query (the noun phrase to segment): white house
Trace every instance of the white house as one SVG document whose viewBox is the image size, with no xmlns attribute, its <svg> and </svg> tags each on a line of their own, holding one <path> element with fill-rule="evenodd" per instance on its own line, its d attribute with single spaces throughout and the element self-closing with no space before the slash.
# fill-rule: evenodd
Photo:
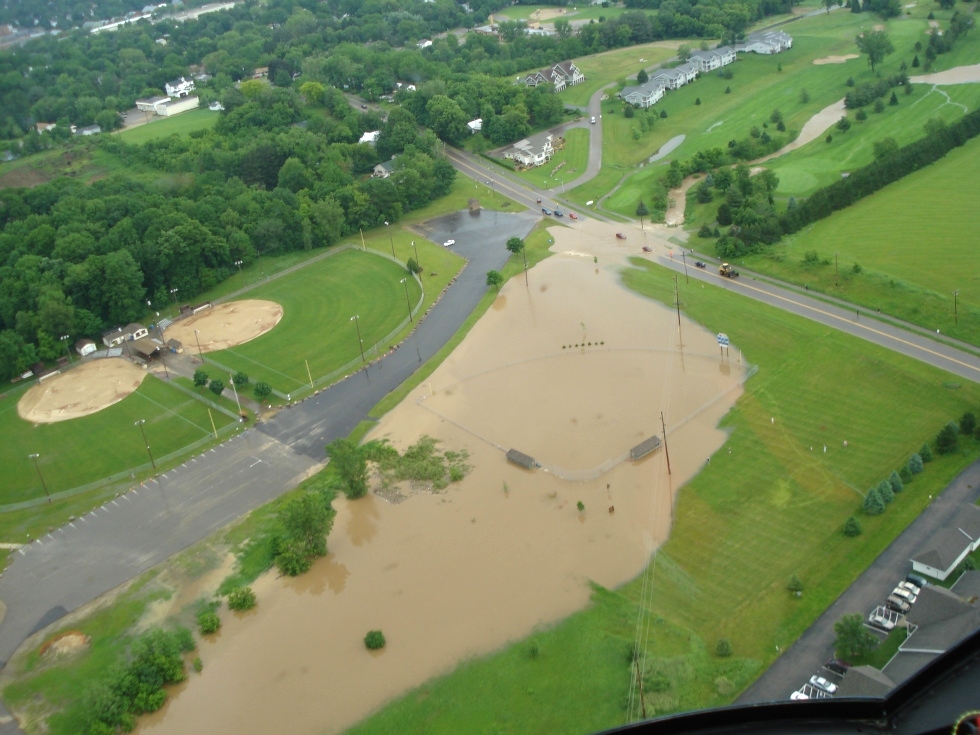
<svg viewBox="0 0 980 735">
<path fill-rule="evenodd" d="M 138 323 L 133 323 L 123 327 L 119 327 L 103 334 L 102 339 L 103 344 L 107 347 L 115 347 L 130 339 L 139 339 L 148 335 L 148 330 L 142 325 Z"/>
<path fill-rule="evenodd" d="M 168 82 L 164 85 L 166 93 L 170 98 L 187 96 L 195 89 L 193 80 L 180 77 L 179 79 Z"/>
<path fill-rule="evenodd" d="M 688 62 L 696 66 L 699 72 L 706 72 L 716 69 L 734 62 L 737 58 L 735 49 L 731 47 L 726 46 L 717 48 L 717 49 L 693 52 L 688 58 Z"/>
<path fill-rule="evenodd" d="M 197 96 L 191 96 L 169 100 L 157 106 L 158 114 L 165 116 L 171 116 L 197 108 L 201 102 Z"/>
<path fill-rule="evenodd" d="M 743 43 L 736 46 L 736 51 L 751 52 L 765 54 L 775 54 L 792 48 L 793 39 L 789 34 L 778 30 L 749 34 Z"/>
<path fill-rule="evenodd" d="M 388 178 L 394 170 L 394 160 L 390 160 L 378 164 L 374 167 L 372 175 L 373 178 Z"/>
<path fill-rule="evenodd" d="M 375 145 L 380 134 L 380 131 L 366 131 L 361 137 L 358 142 L 361 143 L 367 143 L 373 145 Z"/>
<path fill-rule="evenodd" d="M 505 158 L 513 159 L 525 167 L 533 167 L 540 166 L 547 162 L 553 156 L 552 135 L 547 135 L 542 145 L 539 149 L 526 139 L 521 140 L 514 144 L 514 150 L 505 154 Z"/>
<path fill-rule="evenodd" d="M 959 516 L 946 527 L 936 533 L 911 560 L 914 571 L 944 581 L 968 555 L 980 548 L 980 508 L 973 505 L 965 505 Z"/>
<path fill-rule="evenodd" d="M 417 43 L 417 47 L 421 50 L 431 47 L 433 45 L 431 40 L 425 39 Z"/>
<path fill-rule="evenodd" d="M 564 61 L 545 69 L 531 73 L 524 77 L 523 82 L 527 87 L 535 87 L 539 84 L 551 82 L 554 86 L 556 92 L 561 92 L 568 86 L 573 86 L 585 81 L 587 77 L 570 61 Z"/>
<path fill-rule="evenodd" d="M 688 62 L 671 69 L 667 69 L 659 72 L 650 80 L 662 82 L 667 89 L 675 90 L 695 80 L 698 72 L 695 64 Z"/>
<path fill-rule="evenodd" d="M 665 86 L 662 80 L 655 79 L 638 86 L 626 87 L 618 94 L 623 100 L 635 106 L 642 108 L 648 108 L 664 97 L 665 91 Z"/>
<path fill-rule="evenodd" d="M 160 96 L 153 97 L 141 100 L 136 100 L 136 106 L 139 111 L 150 112 L 156 114 L 161 114 L 159 111 L 159 107 L 164 104 L 170 102 L 170 97 Z"/>
<path fill-rule="evenodd" d="M 467 127 L 471 130 L 471 134 L 475 134 L 477 132 L 482 131 L 482 126 L 483 122 L 482 118 L 477 118 L 467 123 Z"/>
<path fill-rule="evenodd" d="M 89 136 L 101 133 L 103 131 L 99 125 L 91 125 L 89 126 L 79 127 L 72 131 L 76 135 Z"/>
<path fill-rule="evenodd" d="M 225 109 L 220 101 L 214 101 L 209 104 L 209 110 L 214 111 L 222 111 Z"/>
<path fill-rule="evenodd" d="M 83 357 L 88 355 L 96 351 L 96 345 L 91 339 L 79 339 L 74 346 L 77 354 Z"/>
</svg>

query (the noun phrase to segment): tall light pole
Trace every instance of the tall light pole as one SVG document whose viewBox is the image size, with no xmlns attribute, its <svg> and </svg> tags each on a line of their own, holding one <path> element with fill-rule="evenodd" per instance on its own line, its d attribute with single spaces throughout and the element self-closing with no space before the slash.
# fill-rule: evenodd
<svg viewBox="0 0 980 735">
<path fill-rule="evenodd" d="M 419 269 L 419 276 L 421 280 L 422 274 L 422 268 L 417 251 L 417 248 L 414 241 L 411 242 L 412 246 L 415 253 L 415 257 L 416 263 Z"/>
<path fill-rule="evenodd" d="M 180 289 L 177 288 L 172 288 L 168 290 L 173 299 L 174 307 L 175 311 L 174 314 L 174 318 L 176 318 L 177 308 L 177 299 L 176 295 Z"/>
<path fill-rule="evenodd" d="M 34 465 L 48 500 L 49 504 L 53 501 L 52 500 L 45 481 L 41 472 L 37 461 L 40 455 L 36 453 L 32 453 L 28 457 L 33 460 Z"/>
<path fill-rule="evenodd" d="M 70 339 L 70 335 L 65 334 L 60 337 L 60 341 L 65 343 L 66 352 L 70 363 L 73 362 L 71 355 L 69 346 L 68 341 Z"/>
<path fill-rule="evenodd" d="M 491 188 L 492 189 L 493 201 L 496 202 L 495 195 L 495 185 L 492 179 L 486 182 Z"/>
<path fill-rule="evenodd" d="M 526 287 L 529 287 L 528 274 L 528 267 L 526 257 L 526 247 L 522 240 L 521 250 L 524 262 L 524 268 L 526 283 Z"/>
<path fill-rule="evenodd" d="M 204 364 L 203 352 L 199 340 L 199 330 L 195 329 L 194 331 L 195 335 L 195 339 L 198 347 L 199 352 L 199 356 L 202 364 Z"/>
<path fill-rule="evenodd" d="M 229 372 L 229 379 L 232 386 L 238 408 L 238 412 L 240 417 L 243 415 L 239 398 L 237 391 L 237 387 L 234 380 L 234 376 Z"/>
<path fill-rule="evenodd" d="M 686 252 L 682 251 L 682 255 L 684 263 L 685 275 L 686 279 L 686 283 L 689 283 L 689 275 L 686 262 Z"/>
<path fill-rule="evenodd" d="M 958 289 L 953 291 L 954 301 L 954 324 L 958 324 L 957 300 L 958 294 Z"/>
<path fill-rule="evenodd" d="M 242 269 L 243 260 L 240 259 L 233 262 L 238 268 L 240 273 L 241 279 L 243 282 L 243 288 L 248 287 L 244 277 Z"/>
<path fill-rule="evenodd" d="M 362 339 L 359 330 L 359 319 L 358 315 L 354 315 L 349 319 L 355 323 L 360 351 L 362 358 L 362 362 L 366 363 L 366 359 L 364 355 Z"/>
<path fill-rule="evenodd" d="M 384 223 L 388 232 L 390 241 L 393 258 L 396 258 L 393 243 L 390 227 L 390 223 L 386 220 Z"/>
<path fill-rule="evenodd" d="M 410 300 L 407 285 L 407 277 L 400 280 L 400 283 L 404 284 L 406 296 L 406 301 L 408 309 L 408 313 L 410 318 L 410 322 L 414 322 L 413 318 Z"/>
<path fill-rule="evenodd" d="M 145 419 L 135 420 L 135 424 L 140 430 L 144 443 L 147 452 L 154 470 L 156 469 L 155 462 L 144 429 Z"/>
</svg>

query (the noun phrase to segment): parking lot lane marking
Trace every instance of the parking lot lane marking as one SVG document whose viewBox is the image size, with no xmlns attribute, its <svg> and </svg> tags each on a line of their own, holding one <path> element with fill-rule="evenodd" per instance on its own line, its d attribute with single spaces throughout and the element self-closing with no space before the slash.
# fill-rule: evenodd
<svg viewBox="0 0 980 735">
<path fill-rule="evenodd" d="M 24 555 L 25 551 L 22 547 L 21 549 L 18 549 L 18 552 L 22 555 Z"/>
<path fill-rule="evenodd" d="M 110 502 L 112 505 L 117 506 L 118 504 L 116 500 L 114 500 Z"/>
<path fill-rule="evenodd" d="M 69 522 L 69 524 L 73 529 L 76 528 L 73 522 Z"/>
</svg>

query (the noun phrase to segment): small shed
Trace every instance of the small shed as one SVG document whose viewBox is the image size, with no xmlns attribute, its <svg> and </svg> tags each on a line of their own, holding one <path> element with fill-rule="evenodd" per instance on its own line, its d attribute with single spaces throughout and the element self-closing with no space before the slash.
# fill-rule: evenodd
<svg viewBox="0 0 980 735">
<path fill-rule="evenodd" d="M 529 470 L 533 470 L 540 465 L 531 457 L 515 449 L 510 449 L 506 455 L 506 459 L 510 462 Z"/>
<path fill-rule="evenodd" d="M 74 346 L 77 354 L 83 357 L 95 352 L 97 348 L 95 343 L 89 339 L 79 339 Z"/>
<path fill-rule="evenodd" d="M 634 461 L 638 460 L 659 448 L 661 444 L 661 440 L 659 436 L 654 435 L 630 449 L 630 459 Z"/>
<path fill-rule="evenodd" d="M 142 338 L 134 341 L 132 344 L 132 354 L 133 354 L 147 361 L 158 355 L 160 344 L 158 341 L 146 338 Z"/>
<path fill-rule="evenodd" d="M 468 201 L 468 208 L 470 212 L 479 212 L 482 208 L 479 199 L 474 198 L 470 198 Z"/>
</svg>

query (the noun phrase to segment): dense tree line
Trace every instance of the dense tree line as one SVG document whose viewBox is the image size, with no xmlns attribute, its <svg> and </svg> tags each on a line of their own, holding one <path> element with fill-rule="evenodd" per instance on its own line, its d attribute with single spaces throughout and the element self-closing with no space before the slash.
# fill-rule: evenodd
<svg viewBox="0 0 980 735">
<path fill-rule="evenodd" d="M 131 146 L 114 137 L 104 137 L 98 145 L 131 166 L 139 165 L 168 173 L 165 177 L 111 176 L 89 185 L 63 179 L 29 190 L 0 190 L 0 379 L 12 376 L 40 359 L 50 360 L 64 353 L 62 335 L 97 337 L 103 329 L 140 318 L 149 307 L 164 311 L 176 287 L 180 300 L 189 300 L 233 274 L 237 259 L 247 264 L 258 256 L 331 244 L 343 236 L 399 218 L 449 192 L 456 172 L 437 152 L 437 140 L 431 132 L 421 133 L 409 110 L 395 110 L 381 128 L 380 147 L 387 156 L 397 154 L 392 175 L 384 180 L 364 176 L 380 159 L 376 148 L 359 143 L 345 123 L 331 117 L 307 130 L 289 123 L 298 107 L 294 91 L 267 89 L 241 103 L 213 130 Z M 340 109 L 353 115 L 350 124 L 357 125 L 362 117 L 345 104 Z M 331 134 L 317 131 L 340 127 Z"/>
</svg>

